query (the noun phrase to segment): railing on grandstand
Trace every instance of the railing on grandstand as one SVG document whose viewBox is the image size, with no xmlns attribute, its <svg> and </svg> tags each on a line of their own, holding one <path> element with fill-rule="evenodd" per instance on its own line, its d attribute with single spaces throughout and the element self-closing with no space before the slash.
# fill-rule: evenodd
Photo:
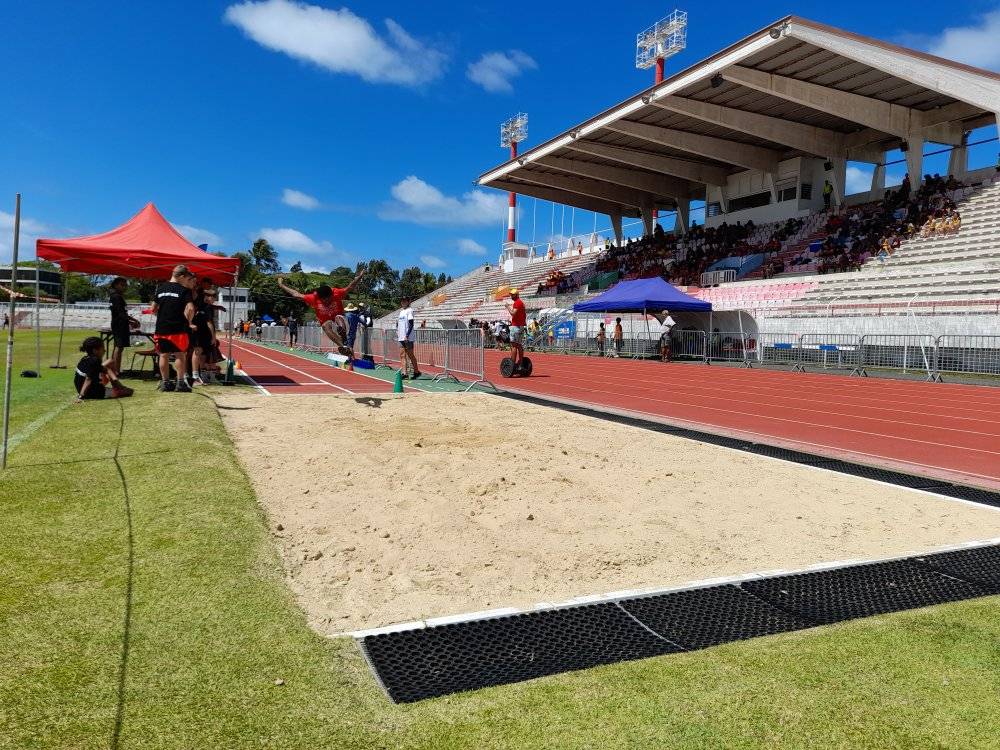
<svg viewBox="0 0 1000 750">
<path fill-rule="evenodd" d="M 737 271 L 733 269 L 724 269 L 722 270 L 702 272 L 700 279 L 700 287 L 705 288 L 715 286 L 719 284 L 732 282 L 736 280 Z"/>
</svg>

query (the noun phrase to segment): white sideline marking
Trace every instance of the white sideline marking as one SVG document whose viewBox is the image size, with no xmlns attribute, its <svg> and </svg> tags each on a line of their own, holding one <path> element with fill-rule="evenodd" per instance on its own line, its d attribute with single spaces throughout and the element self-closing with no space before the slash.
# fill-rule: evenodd
<svg viewBox="0 0 1000 750">
<path fill-rule="evenodd" d="M 719 585 L 827 570 L 845 568 L 960 550 L 991 546 L 1000 544 L 1000 536 L 990 539 L 962 542 L 907 554 L 864 559 L 852 559 L 824 562 L 796 569 L 775 569 L 692 581 L 669 587 L 655 587 L 587 595 L 555 603 L 541 602 L 526 608 L 505 608 L 467 613 L 396 624 L 382 627 L 339 633 L 330 637 L 349 637 L 359 640 L 372 636 L 424 629 L 441 625 L 471 622 L 498 617 L 575 608 L 586 604 L 603 603 L 616 603 L 621 601 L 700 589 Z"/>
<path fill-rule="evenodd" d="M 11 452 L 22 443 L 27 440 L 36 432 L 53 419 L 67 407 L 71 402 L 67 400 L 48 412 L 42 415 L 23 427 L 20 431 L 8 439 L 8 452 Z"/>
<path fill-rule="evenodd" d="M 312 378 L 321 382 L 321 383 L 337 389 L 345 393 L 354 394 L 354 392 L 348 389 L 322 379 L 316 376 L 285 364 L 252 350 L 246 349 L 234 344 L 234 347 L 248 353 L 259 357 L 267 361 L 295 372 L 308 378 Z"/>
</svg>

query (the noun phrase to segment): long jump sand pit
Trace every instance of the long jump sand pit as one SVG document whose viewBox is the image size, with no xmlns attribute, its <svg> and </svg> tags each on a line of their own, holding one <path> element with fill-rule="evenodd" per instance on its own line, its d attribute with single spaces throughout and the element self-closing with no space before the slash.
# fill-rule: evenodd
<svg viewBox="0 0 1000 750">
<path fill-rule="evenodd" d="M 500 607 L 524 607 L 596 593 L 674 585 L 693 580 L 847 559 L 900 556 L 960 542 L 1000 536 L 1000 512 L 848 476 L 819 471 L 698 442 L 487 395 L 427 394 L 378 399 L 342 396 L 225 395 L 223 416 L 264 508 L 290 583 L 314 627 L 325 634 Z"/>
</svg>

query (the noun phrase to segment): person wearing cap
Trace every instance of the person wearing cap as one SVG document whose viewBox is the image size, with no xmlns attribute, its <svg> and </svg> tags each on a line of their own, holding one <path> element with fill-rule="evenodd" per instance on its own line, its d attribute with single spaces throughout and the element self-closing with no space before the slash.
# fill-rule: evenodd
<svg viewBox="0 0 1000 750">
<path fill-rule="evenodd" d="M 187 366 L 186 356 L 190 345 L 189 335 L 196 329 L 193 323 L 195 308 L 191 291 L 195 284 L 195 275 L 182 263 L 173 269 L 170 281 L 158 285 L 154 294 L 152 309 L 156 316 L 154 341 L 159 357 L 160 383 L 157 390 L 164 391 L 192 392 L 186 380 Z M 176 355 L 174 364 L 177 375 L 176 386 L 170 379 L 170 355 Z"/>
<path fill-rule="evenodd" d="M 523 356 L 523 330 L 526 324 L 526 308 L 519 296 L 518 288 L 510 289 L 511 304 L 505 306 L 511 316 L 509 331 L 510 345 L 515 365 L 519 364 Z"/>
<path fill-rule="evenodd" d="M 354 303 L 348 303 L 345 307 L 345 316 L 348 325 L 347 338 L 348 347 L 354 348 L 359 319 L 358 308 Z"/>
<path fill-rule="evenodd" d="M 131 330 L 140 326 L 139 321 L 128 314 L 127 305 L 124 295 L 127 285 L 127 280 L 120 276 L 113 279 L 109 286 L 110 290 L 109 300 L 111 312 L 111 329 L 114 345 L 111 361 L 115 372 L 119 374 L 122 370 L 122 361 L 124 350 L 130 346 Z"/>
<path fill-rule="evenodd" d="M 413 312 L 410 306 L 411 300 L 407 297 L 403 297 L 397 323 L 397 337 L 400 347 L 400 354 L 401 370 L 405 379 L 407 376 L 407 361 L 412 365 L 413 373 L 412 378 L 417 379 L 421 375 L 414 351 L 414 343 L 415 337 Z"/>
</svg>

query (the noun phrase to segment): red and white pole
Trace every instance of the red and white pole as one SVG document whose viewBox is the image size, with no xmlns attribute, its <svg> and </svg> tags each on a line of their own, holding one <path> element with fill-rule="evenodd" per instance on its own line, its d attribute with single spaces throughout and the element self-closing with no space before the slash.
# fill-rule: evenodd
<svg viewBox="0 0 1000 750">
<path fill-rule="evenodd" d="M 508 215 L 507 242 L 511 243 L 515 242 L 515 227 L 516 205 L 516 192 L 509 192 Z M 512 161 L 517 158 L 517 142 L 512 140 L 510 147 L 510 157 Z"/>
<path fill-rule="evenodd" d="M 656 59 L 655 72 L 655 78 L 654 85 L 660 84 L 664 78 L 664 58 L 659 57 Z M 658 219 L 658 211 L 654 208 L 652 212 L 652 215 L 654 226 Z"/>
</svg>

